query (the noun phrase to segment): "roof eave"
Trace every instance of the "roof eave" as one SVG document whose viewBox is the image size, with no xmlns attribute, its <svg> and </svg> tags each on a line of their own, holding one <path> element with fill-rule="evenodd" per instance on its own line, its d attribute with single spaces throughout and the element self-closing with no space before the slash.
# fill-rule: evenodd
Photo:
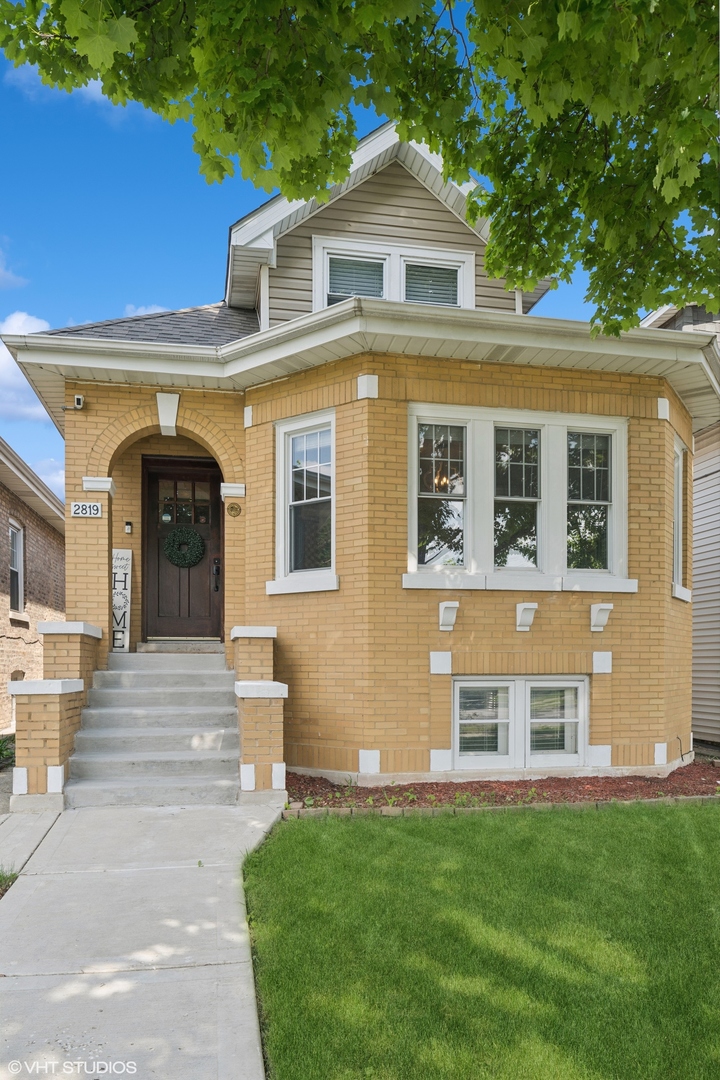
<svg viewBox="0 0 720 1080">
<path fill-rule="evenodd" d="M 720 353 L 716 336 L 710 332 L 635 329 L 616 338 L 593 337 L 588 323 L 498 312 L 412 307 L 399 303 L 351 299 L 328 309 L 307 315 L 219 347 L 186 346 L 53 337 L 49 335 L 6 336 L 6 342 L 33 386 L 51 375 L 78 380 L 133 383 L 146 385 L 244 390 L 299 370 L 363 352 L 402 352 L 407 355 L 433 355 L 454 359 L 593 369 L 650 373 L 657 369 L 675 387 L 693 415 L 697 411 L 687 396 L 712 394 L 712 401 L 704 397 L 698 418 L 705 427 L 717 411 L 720 420 Z M 689 380 L 680 375 L 693 368 L 693 389 L 680 392 Z M 513 360 L 512 352 L 524 354 Z"/>
</svg>

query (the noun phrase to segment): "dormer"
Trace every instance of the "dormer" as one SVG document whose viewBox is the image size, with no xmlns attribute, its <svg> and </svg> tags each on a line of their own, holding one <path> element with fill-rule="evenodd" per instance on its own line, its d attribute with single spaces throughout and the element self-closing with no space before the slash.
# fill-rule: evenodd
<svg viewBox="0 0 720 1080">
<path fill-rule="evenodd" d="M 466 221 L 466 200 L 475 183 L 460 185 L 443 180 L 441 158 L 422 144 L 400 142 L 394 123 L 388 123 L 359 143 L 347 181 L 333 189 L 326 204 L 277 197 L 231 226 L 225 302 L 232 307 L 257 307 L 262 330 L 357 296 L 421 305 L 527 313 L 550 286 L 544 281 L 531 295 L 507 292 L 501 279 L 489 279 L 483 267 L 489 225 L 483 218 L 473 227 Z"/>
</svg>

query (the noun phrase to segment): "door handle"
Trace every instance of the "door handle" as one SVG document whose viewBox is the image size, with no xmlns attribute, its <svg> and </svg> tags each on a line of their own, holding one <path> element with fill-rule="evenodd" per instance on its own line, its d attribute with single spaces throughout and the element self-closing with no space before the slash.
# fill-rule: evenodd
<svg viewBox="0 0 720 1080">
<path fill-rule="evenodd" d="M 219 591 L 219 578 L 221 573 L 220 560 L 215 559 L 212 569 L 212 573 L 214 580 L 214 591 Z"/>
</svg>

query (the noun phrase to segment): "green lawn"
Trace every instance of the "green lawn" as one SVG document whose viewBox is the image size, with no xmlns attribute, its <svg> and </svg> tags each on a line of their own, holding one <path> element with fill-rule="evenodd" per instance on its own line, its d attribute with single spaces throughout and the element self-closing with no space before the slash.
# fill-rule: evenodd
<svg viewBox="0 0 720 1080">
<path fill-rule="evenodd" d="M 282 823 L 244 867 L 256 960 L 256 971 L 271 1080 L 612 1080 L 719 1080 L 720 1063 L 720 806 L 622 806 L 596 810 L 527 811 L 447 817 L 303 819 Z"/>
</svg>

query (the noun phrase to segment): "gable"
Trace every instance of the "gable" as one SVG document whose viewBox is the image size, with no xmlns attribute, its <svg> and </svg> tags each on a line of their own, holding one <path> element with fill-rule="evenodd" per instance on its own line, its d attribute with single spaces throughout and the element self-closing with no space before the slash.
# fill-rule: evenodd
<svg viewBox="0 0 720 1080">
<path fill-rule="evenodd" d="M 475 307 L 511 312 L 515 312 L 515 293 L 504 291 L 504 280 L 489 280 L 484 269 L 484 243 L 478 234 L 457 216 L 397 161 L 393 162 L 279 238 L 277 244 L 276 266 L 269 269 L 269 325 L 274 326 L 312 311 L 312 236 L 321 236 L 384 243 L 404 244 L 442 251 L 454 250 L 472 252 L 475 257 Z"/>
</svg>

